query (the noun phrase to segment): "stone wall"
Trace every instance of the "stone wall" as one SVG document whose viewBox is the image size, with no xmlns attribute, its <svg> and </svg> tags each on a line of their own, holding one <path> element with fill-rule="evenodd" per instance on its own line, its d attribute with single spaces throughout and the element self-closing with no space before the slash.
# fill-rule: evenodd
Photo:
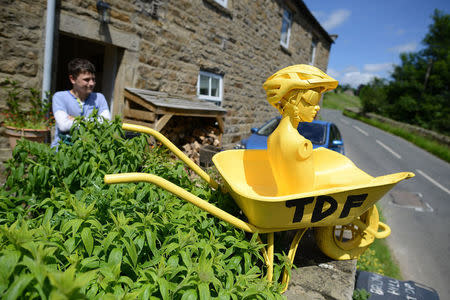
<svg viewBox="0 0 450 300">
<path fill-rule="evenodd" d="M 13 79 L 19 82 L 22 86 L 27 87 L 40 88 L 41 80 L 44 43 L 43 42 L 44 37 L 43 30 L 45 25 L 45 21 L 42 17 L 45 12 L 45 5 L 40 1 L 10 1 L 1 1 L 0 24 L 0 82 L 7 78 Z M 3 136 L 4 128 L 0 126 L 0 161 L 4 160 L 10 156 L 9 145 L 7 138 Z M 3 112 L 6 107 L 4 98 L 5 92 L 0 89 L 0 110 Z M 0 122 L 3 122 L 3 113 L 0 117 Z"/>
<path fill-rule="evenodd" d="M 223 75 L 224 81 L 224 97 L 222 105 L 228 112 L 225 122 L 226 131 L 223 140 L 224 147 L 230 146 L 248 135 L 251 127 L 258 126 L 278 113 L 266 102 L 262 84 L 266 78 L 282 67 L 298 63 L 308 63 L 310 56 L 310 49 L 314 27 L 306 21 L 305 14 L 294 5 L 295 11 L 289 49 L 283 49 L 279 43 L 283 4 L 277 1 L 233 1 L 225 11 L 211 1 L 180 1 L 175 4 L 169 3 L 166 10 L 165 17 L 160 19 L 160 23 L 149 23 L 150 27 L 143 32 L 144 39 L 141 43 L 138 74 L 136 81 L 137 88 L 158 90 L 185 97 L 196 97 L 196 86 L 199 69 Z M 317 59 L 319 69 L 326 69 L 331 44 L 323 36 L 319 43 Z"/>
<path fill-rule="evenodd" d="M 277 113 L 266 101 L 262 85 L 266 78 L 285 66 L 309 62 L 312 37 L 318 39 L 315 65 L 326 72 L 332 40 L 314 18 L 301 1 L 281 0 L 238 1 L 228 0 L 228 5 L 225 9 L 213 0 L 180 0 L 176 1 L 128 0 L 107 0 L 111 7 L 111 22 L 103 29 L 97 19 L 96 0 L 60 1 L 56 13 L 56 26 L 55 39 L 60 33 L 116 47 L 122 51 L 121 63 L 117 68 L 117 75 L 114 85 L 113 113 L 122 114 L 123 87 L 132 87 L 166 92 L 172 96 L 180 96 L 188 99 L 197 97 L 197 81 L 200 70 L 223 75 L 224 91 L 222 106 L 229 111 L 225 119 L 225 133 L 222 141 L 225 148 L 230 148 L 239 140 L 249 135 L 251 127 L 257 127 Z M 0 25 L 0 80 L 7 77 L 15 79 L 27 86 L 40 87 L 42 78 L 46 0 L 31 0 L 3 1 L 7 9 L 0 12 L 3 21 Z M 279 45 L 283 10 L 286 6 L 294 13 L 288 50 Z M 57 63 L 58 45 L 55 45 L 53 65 Z M 151 3 L 161 3 L 157 11 L 151 11 Z M 4 106 L 4 101 L 0 99 L 0 106 Z"/>
<path fill-rule="evenodd" d="M 448 147 L 450 146 L 450 137 L 421 127 L 393 120 L 373 113 L 367 113 L 365 116 L 369 117 L 370 119 L 374 119 L 380 122 L 391 125 L 391 126 L 396 127 L 402 128 L 409 132 L 423 136 L 436 141 Z"/>
</svg>

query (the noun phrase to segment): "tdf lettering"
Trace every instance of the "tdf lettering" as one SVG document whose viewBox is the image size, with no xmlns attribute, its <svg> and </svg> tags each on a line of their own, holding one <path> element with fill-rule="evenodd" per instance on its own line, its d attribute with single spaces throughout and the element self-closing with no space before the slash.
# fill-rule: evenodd
<svg viewBox="0 0 450 300">
<path fill-rule="evenodd" d="M 317 196 L 311 219 L 311 223 L 316 223 L 331 215 L 336 211 L 338 207 L 338 203 L 333 197 L 325 195 Z M 308 197 L 299 199 L 289 200 L 285 203 L 286 207 L 296 207 L 292 223 L 301 222 L 304 214 L 305 207 L 313 202 L 315 197 Z M 369 194 L 361 194 L 359 195 L 350 195 L 348 196 L 341 212 L 339 218 L 344 218 L 348 216 L 351 209 L 362 206 L 368 195 Z M 324 212 L 323 209 L 327 202 L 330 206 Z"/>
</svg>

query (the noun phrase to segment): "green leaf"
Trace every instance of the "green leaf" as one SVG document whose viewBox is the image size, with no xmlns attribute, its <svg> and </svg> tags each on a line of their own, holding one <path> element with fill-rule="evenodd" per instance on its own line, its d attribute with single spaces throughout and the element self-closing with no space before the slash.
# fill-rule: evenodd
<svg viewBox="0 0 450 300">
<path fill-rule="evenodd" d="M 128 238 L 122 238 L 121 240 L 125 246 L 126 249 L 128 254 L 132 261 L 132 266 L 135 267 L 136 267 L 138 255 L 137 254 L 136 248 L 133 241 L 129 241 Z"/>
<path fill-rule="evenodd" d="M 6 282 L 12 274 L 15 268 L 16 267 L 21 255 L 19 251 L 6 251 L 2 254 L 4 255 L 0 257 L 0 282 Z"/>
<path fill-rule="evenodd" d="M 9 279 L 13 272 L 16 267 L 21 255 L 19 251 L 6 251 L 3 256 L 0 257 L 0 295 L 8 288 L 9 284 Z"/>
<path fill-rule="evenodd" d="M 130 287 L 133 287 L 134 285 L 134 283 L 129 277 L 125 276 L 121 276 L 118 281 L 120 283 L 124 283 Z"/>
<path fill-rule="evenodd" d="M 165 251 L 163 252 L 168 254 L 170 253 L 176 249 L 179 248 L 180 245 L 177 243 L 171 243 L 168 245 L 163 247 L 163 249 L 161 250 Z"/>
<path fill-rule="evenodd" d="M 89 227 L 85 227 L 82 231 L 81 233 L 81 237 L 86 250 L 89 256 L 90 255 L 91 255 L 93 248 L 94 244 L 94 240 L 92 235 L 91 230 Z"/>
<path fill-rule="evenodd" d="M 94 219 L 90 219 L 85 222 L 87 223 L 95 227 L 95 228 L 98 232 L 102 232 L 103 231 L 103 227 L 101 223 L 98 220 Z"/>
<path fill-rule="evenodd" d="M 168 299 L 169 299 L 169 284 L 166 279 L 159 277 L 157 280 L 159 285 L 159 289 L 163 300 Z"/>
<path fill-rule="evenodd" d="M 240 267 L 240 263 L 242 259 L 242 258 L 238 256 L 235 256 L 231 258 L 229 263 L 228 265 L 231 270 L 235 270 L 239 268 Z"/>
<path fill-rule="evenodd" d="M 3 296 L 2 299 L 7 300 L 14 300 L 20 297 L 21 296 L 23 291 L 31 281 L 34 277 L 30 274 L 23 274 L 19 276 L 16 276 L 11 286 L 10 287 Z"/>
<path fill-rule="evenodd" d="M 78 218 L 76 219 L 72 219 L 66 222 L 61 229 L 63 233 L 65 233 L 70 229 L 72 229 L 72 235 L 75 236 L 75 235 L 78 231 L 79 228 L 84 221 L 84 220 Z"/>
<path fill-rule="evenodd" d="M 74 237 L 70 237 L 72 238 L 67 239 L 64 243 L 65 248 L 68 253 L 69 254 L 73 253 L 73 252 L 77 246 L 77 245 L 76 241 Z"/>
<path fill-rule="evenodd" d="M 45 265 L 41 264 L 42 263 L 38 260 L 34 260 L 27 256 L 24 256 L 23 261 L 22 259 L 22 264 L 26 266 L 30 272 L 37 280 L 40 285 L 43 285 L 45 279 L 47 275 L 47 271 Z"/>
<path fill-rule="evenodd" d="M 179 257 L 177 255 L 173 255 L 168 259 L 167 264 L 167 265 L 175 268 L 178 266 L 179 262 Z"/>
<path fill-rule="evenodd" d="M 81 261 L 80 263 L 83 268 L 86 269 L 93 269 L 98 268 L 100 264 L 99 259 L 100 258 L 93 256 L 95 257 L 88 257 L 82 260 Z"/>
<path fill-rule="evenodd" d="M 53 207 L 48 207 L 46 210 L 46 211 L 43 218 L 42 224 L 45 224 L 49 223 L 53 215 Z"/>
<path fill-rule="evenodd" d="M 193 289 L 189 289 L 191 290 L 183 291 L 183 296 L 182 294 L 181 300 L 198 300 L 197 291 Z"/>
<path fill-rule="evenodd" d="M 146 235 L 147 241 L 149 245 L 150 250 L 154 253 L 157 253 L 158 251 L 158 249 L 156 247 L 156 234 L 149 229 L 145 229 L 145 233 Z"/>
<path fill-rule="evenodd" d="M 233 287 L 234 283 L 234 277 L 233 273 L 229 270 L 226 270 L 226 280 L 225 287 L 228 291 L 229 290 Z"/>
<path fill-rule="evenodd" d="M 111 252 L 109 256 L 108 263 L 111 264 L 116 265 L 120 265 L 122 262 L 122 250 L 119 248 L 114 248 Z"/>
<path fill-rule="evenodd" d="M 202 300 L 206 300 L 210 299 L 210 295 L 209 284 L 204 282 L 201 282 L 198 286 L 199 295 L 199 299 Z"/>
<path fill-rule="evenodd" d="M 112 242 L 118 234 L 116 231 L 110 231 L 107 236 L 101 243 L 102 243 L 103 251 L 106 252 L 107 252 L 108 249 Z"/>
<path fill-rule="evenodd" d="M 180 251 L 180 255 L 185 266 L 188 266 L 186 267 L 191 268 L 192 266 L 192 260 L 190 254 L 189 256 L 185 250 L 181 250 L 183 251 Z"/>
<path fill-rule="evenodd" d="M 247 273 L 250 269 L 252 266 L 251 260 L 251 256 L 248 252 L 244 252 L 244 272 Z"/>
</svg>

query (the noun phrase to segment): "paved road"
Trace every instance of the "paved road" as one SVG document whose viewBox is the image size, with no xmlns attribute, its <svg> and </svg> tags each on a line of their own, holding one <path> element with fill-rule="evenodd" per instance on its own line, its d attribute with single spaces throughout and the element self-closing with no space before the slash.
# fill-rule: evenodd
<svg viewBox="0 0 450 300">
<path fill-rule="evenodd" d="M 343 136 L 346 154 L 357 166 L 372 176 L 377 176 L 404 171 L 413 171 L 417 176 L 400 183 L 380 201 L 386 221 L 391 227 L 393 233 L 387 240 L 395 257 L 398 261 L 405 280 L 412 280 L 434 288 L 438 291 L 441 299 L 450 299 L 450 164 L 447 163 L 404 140 L 358 121 L 345 117 L 338 111 L 322 109 L 321 114 L 323 119 L 331 121 L 337 124 Z"/>
</svg>

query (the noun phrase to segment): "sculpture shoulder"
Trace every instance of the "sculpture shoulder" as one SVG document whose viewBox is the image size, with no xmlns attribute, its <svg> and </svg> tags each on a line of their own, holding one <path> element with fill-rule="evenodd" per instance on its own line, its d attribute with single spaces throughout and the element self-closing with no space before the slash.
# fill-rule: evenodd
<svg viewBox="0 0 450 300">
<path fill-rule="evenodd" d="M 309 158 L 312 154 L 313 148 L 312 143 L 307 139 L 300 135 L 300 136 L 302 139 L 299 144 L 298 147 L 297 151 L 298 157 L 300 160 L 304 160 Z"/>
</svg>

